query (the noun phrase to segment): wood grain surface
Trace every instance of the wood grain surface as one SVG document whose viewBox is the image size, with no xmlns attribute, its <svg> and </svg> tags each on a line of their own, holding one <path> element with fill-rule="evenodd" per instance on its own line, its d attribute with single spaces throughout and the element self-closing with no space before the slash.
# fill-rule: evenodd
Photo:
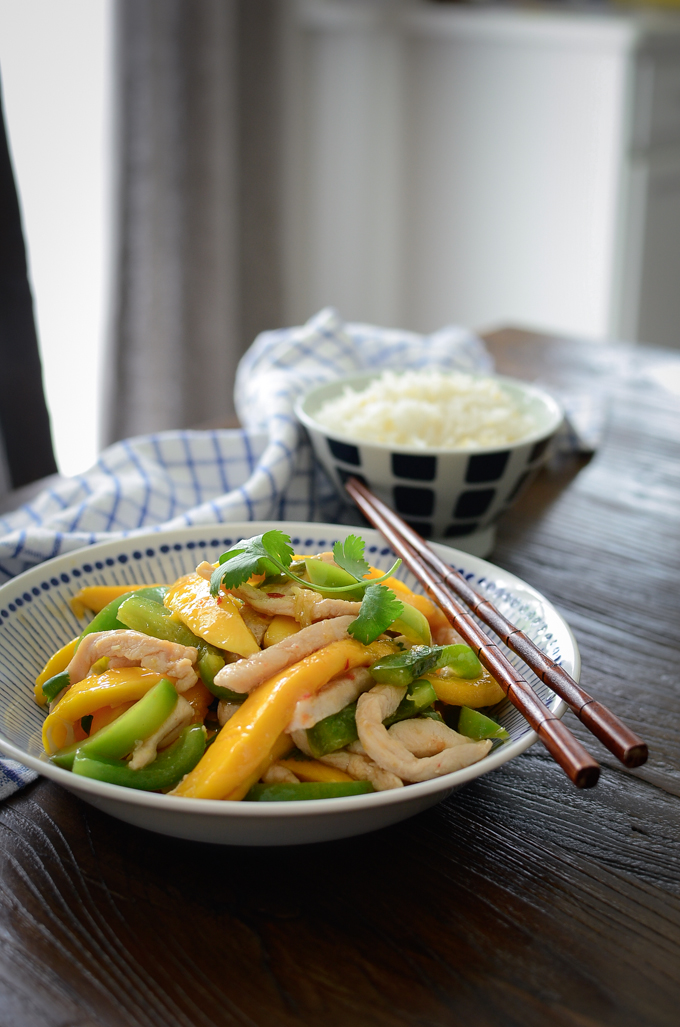
<svg viewBox="0 0 680 1027">
<path fill-rule="evenodd" d="M 570 726 L 603 763 L 601 783 L 591 792 L 578 792 L 539 747 L 460 791 L 439 806 L 403 824 L 357 839 L 307 847 L 257 850 L 212 847 L 165 838 L 117 822 L 42 780 L 0 806 L 0 1027 L 204 1027 L 449 1027 L 599 1027 L 675 1027 L 680 1021 L 680 589 L 680 356 L 670 352 L 590 344 L 507 330 L 487 337 L 500 371 L 568 390 L 589 391 L 608 402 L 606 439 L 593 459 L 571 458 L 550 466 L 500 524 L 494 559 L 544 592 L 568 618 L 583 654 L 583 686 L 635 725 L 651 746 L 647 766 L 627 772 L 568 714 Z"/>
</svg>

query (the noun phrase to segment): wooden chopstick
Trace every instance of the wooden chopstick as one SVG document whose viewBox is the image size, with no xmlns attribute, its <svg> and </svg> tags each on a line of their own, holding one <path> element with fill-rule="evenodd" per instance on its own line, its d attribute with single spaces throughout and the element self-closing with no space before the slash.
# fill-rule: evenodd
<svg viewBox="0 0 680 1027">
<path fill-rule="evenodd" d="M 465 578 L 441 559 L 420 535 L 368 490 L 357 482 L 365 501 L 371 504 L 392 527 L 400 533 L 414 551 L 435 571 L 478 618 L 495 632 L 508 647 L 518 655 L 533 670 L 535 674 L 566 702 L 580 720 L 626 767 L 634 768 L 646 762 L 648 754 L 646 743 L 610 710 L 591 696 L 561 667 L 549 659 L 524 632 L 519 629 L 469 584 Z M 352 489 L 348 489 L 353 498 L 358 501 Z"/>
<path fill-rule="evenodd" d="M 505 656 L 500 648 L 479 627 L 472 617 L 452 593 L 451 589 L 428 565 L 406 538 L 401 526 L 409 527 L 354 477 L 348 479 L 345 486 L 349 494 L 369 521 L 381 532 L 397 554 L 443 610 L 452 626 L 473 649 L 483 665 L 498 682 L 509 700 L 523 715 L 553 757 L 578 788 L 593 787 L 597 782 L 600 770 L 599 765 L 568 729 L 539 698 L 529 684 Z"/>
</svg>

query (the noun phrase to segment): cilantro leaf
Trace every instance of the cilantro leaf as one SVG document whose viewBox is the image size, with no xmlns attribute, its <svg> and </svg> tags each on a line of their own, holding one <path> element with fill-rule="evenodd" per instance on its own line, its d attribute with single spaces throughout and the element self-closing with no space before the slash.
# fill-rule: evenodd
<svg viewBox="0 0 680 1027">
<path fill-rule="evenodd" d="M 211 578 L 210 593 L 216 597 L 222 584 L 227 588 L 235 588 L 247 581 L 254 574 L 271 574 L 279 572 L 288 573 L 287 569 L 293 557 L 293 550 L 290 545 L 290 537 L 278 530 L 274 529 L 261 535 L 241 541 L 220 556 L 220 566 L 214 570 Z"/>
<path fill-rule="evenodd" d="M 356 535 L 349 535 L 343 542 L 337 541 L 333 548 L 333 556 L 336 564 L 356 578 L 357 580 L 361 580 L 365 574 L 369 573 L 370 568 L 364 557 L 365 541 Z"/>
<path fill-rule="evenodd" d="M 356 639 L 366 645 L 373 641 L 388 628 L 403 612 L 403 603 L 399 601 L 393 591 L 386 586 L 378 584 L 371 584 L 366 589 L 358 617 L 348 626 L 347 631 Z"/>
<path fill-rule="evenodd" d="M 291 580 L 306 588 L 319 592 L 324 595 L 340 595 L 357 589 L 359 585 L 367 590 L 393 574 L 402 561 L 398 559 L 391 569 L 382 576 L 369 582 L 360 576 L 371 570 L 363 558 L 365 542 L 356 536 L 349 536 L 344 544 L 335 543 L 343 563 L 339 564 L 358 582 L 340 586 L 323 586 L 301 579 L 289 569 L 294 554 L 289 536 L 274 528 L 258 536 L 238 542 L 219 557 L 219 565 L 212 573 L 210 583 L 210 595 L 217 596 L 222 585 L 227 589 L 237 588 L 255 574 L 270 574 L 283 573 Z"/>
<path fill-rule="evenodd" d="M 277 562 L 283 565 L 284 569 L 289 567 L 293 557 L 294 553 L 291 543 L 291 537 L 279 530 L 273 529 L 266 532 L 261 536 L 262 542 L 268 554 Z"/>
</svg>

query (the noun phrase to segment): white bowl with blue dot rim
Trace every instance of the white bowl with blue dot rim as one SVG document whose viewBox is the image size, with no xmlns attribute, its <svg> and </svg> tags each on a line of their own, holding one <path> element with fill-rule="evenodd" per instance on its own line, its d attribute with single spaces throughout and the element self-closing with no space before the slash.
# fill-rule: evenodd
<svg viewBox="0 0 680 1027">
<path fill-rule="evenodd" d="M 531 432 L 511 443 L 484 448 L 422 448 L 365 441 L 330 430 L 316 420 L 315 416 L 324 403 L 341 395 L 347 387 L 361 392 L 383 373 L 375 370 L 336 379 L 310 389 L 296 404 L 295 414 L 308 431 L 316 456 L 342 495 L 346 479 L 354 475 L 426 538 L 440 539 L 476 555 L 487 556 L 494 546 L 496 522 L 526 488 L 546 459 L 550 442 L 563 421 L 563 411 L 553 397 L 535 386 L 507 377 L 493 376 L 493 380 L 509 395 L 534 426 Z M 476 378 L 488 378 L 488 375 L 472 375 Z"/>
<path fill-rule="evenodd" d="M 0 751 L 78 795 L 83 800 L 121 820 L 163 834 L 205 842 L 240 845 L 288 845 L 336 839 L 366 832 L 403 820 L 443 800 L 457 788 L 513 759 L 533 744 L 537 737 L 507 699 L 500 703 L 493 713 L 511 736 L 477 764 L 440 778 L 394 790 L 340 799 L 293 802 L 257 803 L 187 799 L 128 789 L 75 775 L 42 760 L 41 730 L 46 713 L 34 702 L 34 680 L 52 653 L 80 632 L 87 622 L 74 616 L 69 601 L 85 585 L 117 585 L 173 581 L 203 560 L 216 561 L 222 551 L 238 541 L 276 527 L 290 535 L 296 552 L 322 552 L 357 529 L 331 525 L 290 522 L 246 522 L 141 534 L 88 547 L 41 564 L 0 587 Z M 513 575 L 471 555 L 435 543 L 433 548 L 529 635 L 541 649 L 578 680 L 580 659 L 576 642 L 565 620 L 540 593 Z M 387 570 L 395 557 L 377 531 L 363 530 L 369 563 Z M 528 670 L 526 677 L 555 714 L 561 717 L 567 706 Z M 397 575 L 416 591 L 422 591 L 403 566 Z M 519 666 L 518 658 L 504 649 L 512 662 Z"/>
</svg>

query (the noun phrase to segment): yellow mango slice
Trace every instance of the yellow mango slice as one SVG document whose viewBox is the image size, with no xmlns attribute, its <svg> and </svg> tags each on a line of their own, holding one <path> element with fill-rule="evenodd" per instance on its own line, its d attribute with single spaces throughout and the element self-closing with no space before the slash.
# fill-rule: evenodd
<svg viewBox="0 0 680 1027">
<path fill-rule="evenodd" d="M 240 801 L 245 797 L 252 786 L 257 783 L 271 765 L 290 753 L 294 745 L 289 735 L 282 732 L 267 756 L 253 772 L 235 789 L 223 798 L 229 801 Z"/>
<path fill-rule="evenodd" d="M 190 688 L 182 693 L 182 697 L 193 707 L 194 712 L 193 723 L 202 723 L 206 716 L 208 709 L 214 698 L 200 679 Z"/>
<path fill-rule="evenodd" d="M 164 600 L 164 605 L 175 614 L 199 637 L 219 648 L 247 657 L 260 651 L 258 644 L 240 615 L 240 605 L 232 595 L 222 593 L 217 598 L 210 595 L 210 583 L 196 573 L 181 577 L 169 588 Z"/>
<path fill-rule="evenodd" d="M 263 638 L 263 648 L 267 648 L 281 641 L 300 630 L 301 626 L 293 617 L 282 615 L 278 615 L 273 618 L 268 627 Z"/>
<path fill-rule="evenodd" d="M 44 668 L 36 679 L 34 690 L 36 700 L 40 706 L 46 705 L 47 701 L 42 692 L 42 685 L 53 676 L 65 670 L 72 658 L 79 638 L 75 638 L 58 650 L 48 661 Z"/>
<path fill-rule="evenodd" d="M 400 580 L 394 577 L 389 577 L 382 583 L 397 593 L 401 593 L 413 595 L 412 590 L 404 583 Z M 369 571 L 364 577 L 368 580 L 381 577 L 386 572 L 371 566 Z M 401 594 L 399 597 L 402 598 Z"/>
<path fill-rule="evenodd" d="M 106 706 L 117 706 L 123 703 L 138 700 L 164 676 L 137 666 L 110 670 L 86 678 L 70 687 L 43 723 L 43 741 L 46 752 L 52 753 L 70 743 L 74 722 Z"/>
<path fill-rule="evenodd" d="M 439 699 L 447 704 L 466 706 L 474 709 L 493 705 L 502 700 L 505 694 L 501 687 L 486 670 L 478 679 L 469 680 L 453 676 L 449 677 L 440 677 L 436 674 L 428 674 L 422 675 L 431 682 Z"/>
<path fill-rule="evenodd" d="M 379 658 L 396 651 L 391 643 L 375 642 L 367 647 L 352 639 L 337 641 L 314 653 L 276 675 L 255 689 L 227 722 L 195 768 L 185 777 L 172 794 L 185 797 L 220 799 L 233 794 L 266 760 L 278 738 L 289 724 L 296 703 L 304 695 L 313 694 L 340 672 L 360 666 L 368 666 Z"/>
<path fill-rule="evenodd" d="M 276 760 L 276 765 L 281 766 L 295 774 L 303 782 L 349 782 L 355 780 L 344 772 L 315 760 L 304 760 L 292 758 Z"/>
</svg>

